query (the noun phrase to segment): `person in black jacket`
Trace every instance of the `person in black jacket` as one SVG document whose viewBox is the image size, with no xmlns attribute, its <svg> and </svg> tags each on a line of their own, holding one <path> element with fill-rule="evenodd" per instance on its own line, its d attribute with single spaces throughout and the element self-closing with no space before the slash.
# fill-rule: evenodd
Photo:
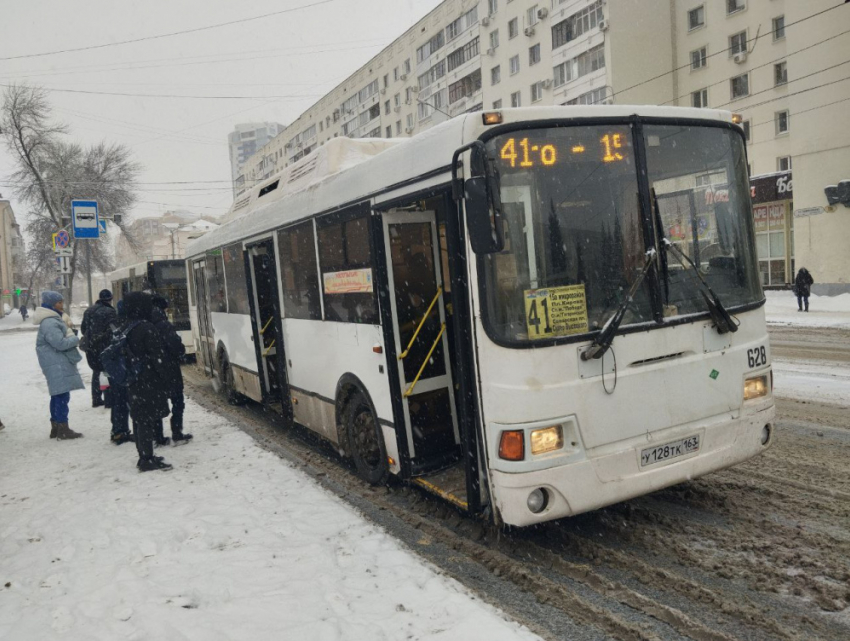
<svg viewBox="0 0 850 641">
<path fill-rule="evenodd" d="M 163 418 L 169 415 L 166 358 L 165 349 L 159 334 L 151 321 L 153 305 L 151 295 L 144 292 L 130 292 L 124 298 L 124 308 L 131 328 L 127 336 L 127 347 L 138 372 L 138 376 L 128 387 L 130 414 L 134 422 L 139 459 L 137 466 L 140 471 L 169 470 L 173 467 L 160 457 L 154 457 L 154 446 L 158 426 Z"/>
<path fill-rule="evenodd" d="M 129 428 L 130 413 L 127 387 L 113 382 L 110 386 L 109 391 L 111 402 L 111 440 L 116 446 L 127 442 L 134 441 L 135 437 Z M 128 325 L 123 299 L 116 306 L 117 317 L 111 328 L 112 332 L 123 332 Z"/>
<path fill-rule="evenodd" d="M 192 438 L 192 434 L 183 434 L 183 416 L 185 407 L 182 372 L 180 368 L 180 360 L 185 354 L 185 347 L 180 337 L 168 319 L 165 311 L 169 305 L 168 300 L 161 296 L 154 294 L 152 320 L 164 344 L 166 358 L 165 363 L 167 374 L 168 397 L 171 402 L 171 439 L 175 445 L 187 443 Z M 169 440 L 164 436 L 162 424 L 160 422 L 156 441 L 160 445 L 167 445 Z"/>
<path fill-rule="evenodd" d="M 795 278 L 794 290 L 798 301 L 798 311 L 809 312 L 809 298 L 813 282 L 813 278 L 810 273 L 805 267 L 801 267 Z M 805 310 L 803 309 L 805 304 Z"/>
<path fill-rule="evenodd" d="M 111 326 L 116 320 L 117 314 L 111 304 L 113 296 L 109 289 L 100 290 L 98 301 L 84 313 L 80 329 L 86 341 L 86 359 L 92 371 L 91 393 L 92 397 L 92 407 L 107 406 L 111 405 L 108 393 L 102 396 L 100 388 L 100 375 L 103 369 L 100 360 L 101 353 L 108 346 L 111 336 Z"/>
</svg>

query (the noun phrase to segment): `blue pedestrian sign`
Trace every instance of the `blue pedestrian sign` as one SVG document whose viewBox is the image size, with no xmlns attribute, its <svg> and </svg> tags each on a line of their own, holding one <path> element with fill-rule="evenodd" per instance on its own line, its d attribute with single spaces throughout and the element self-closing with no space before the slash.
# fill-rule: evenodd
<svg viewBox="0 0 850 641">
<path fill-rule="evenodd" d="M 75 238 L 80 239 L 98 239 L 100 234 L 100 229 L 98 213 L 98 203 L 95 201 L 74 200 L 71 202 L 72 216 L 72 222 Z"/>
</svg>

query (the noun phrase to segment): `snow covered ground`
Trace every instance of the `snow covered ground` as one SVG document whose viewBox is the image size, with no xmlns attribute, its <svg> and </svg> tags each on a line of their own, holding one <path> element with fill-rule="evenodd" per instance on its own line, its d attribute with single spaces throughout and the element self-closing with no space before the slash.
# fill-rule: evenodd
<svg viewBox="0 0 850 641">
<path fill-rule="evenodd" d="M 13 310 L 1 319 L 0 317 L 0 332 L 5 331 L 12 330 L 16 331 L 21 330 L 34 330 L 38 329 L 31 323 L 31 317 L 28 317 L 27 321 L 23 321 L 18 310 Z"/>
<path fill-rule="evenodd" d="M 766 317 L 768 324 L 797 326 L 804 327 L 832 327 L 850 329 L 850 293 L 832 297 L 828 296 L 811 296 L 809 300 L 809 312 L 797 312 L 797 297 L 790 291 L 769 291 L 765 292 L 767 300 L 766 307 Z"/>
<path fill-rule="evenodd" d="M 137 473 L 133 445 L 111 446 L 107 410 L 91 408 L 87 391 L 72 393 L 70 425 L 86 435 L 77 441 L 49 441 L 48 396 L 34 353 L 34 333 L 0 334 L 0 415 L 7 428 L 0 432 L 0 640 L 131 640 L 206 641 L 278 639 L 321 640 L 443 639 L 488 640 L 538 638 L 477 599 L 461 585 L 438 572 L 300 472 L 261 448 L 233 425 L 187 400 L 187 431 L 195 433 L 193 444 L 160 452 L 176 466 L 172 472 Z"/>
<path fill-rule="evenodd" d="M 827 363 L 815 361 L 805 361 L 774 358 L 772 362 L 774 377 L 775 393 L 777 397 L 832 404 L 846 405 L 850 406 L 850 365 L 843 363 Z"/>
</svg>

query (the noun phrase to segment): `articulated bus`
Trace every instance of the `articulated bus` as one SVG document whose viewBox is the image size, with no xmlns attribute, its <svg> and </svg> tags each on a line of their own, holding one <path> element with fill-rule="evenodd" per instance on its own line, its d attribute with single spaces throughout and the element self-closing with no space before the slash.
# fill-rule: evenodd
<svg viewBox="0 0 850 641">
<path fill-rule="evenodd" d="M 192 337 L 189 313 L 186 266 L 184 260 L 157 260 L 145 262 L 115 270 L 107 275 L 107 279 L 111 286 L 115 306 L 127 292 L 148 291 L 154 294 L 158 294 L 169 300 L 170 305 L 166 313 L 186 348 L 187 355 L 195 354 L 195 344 Z"/>
<path fill-rule="evenodd" d="M 465 510 L 501 524 L 523 526 L 596 509 L 740 463 L 767 449 L 773 438 L 774 407 L 770 353 L 755 248 L 744 136 L 729 111 L 641 106 L 576 106 L 515 109 L 459 116 L 301 188 L 286 187 L 318 151 L 256 187 L 246 213 L 195 241 L 186 253 L 193 284 L 191 308 L 193 331 L 203 365 L 233 403 L 250 398 L 332 442 L 368 483 L 378 484 L 392 475 L 428 489 Z"/>
</svg>

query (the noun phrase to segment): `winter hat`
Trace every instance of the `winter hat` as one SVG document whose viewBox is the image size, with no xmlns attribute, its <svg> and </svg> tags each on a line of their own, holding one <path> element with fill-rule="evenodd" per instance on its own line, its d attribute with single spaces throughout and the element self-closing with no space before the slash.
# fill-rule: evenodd
<svg viewBox="0 0 850 641">
<path fill-rule="evenodd" d="M 160 295 L 154 295 L 152 301 L 154 306 L 159 308 L 163 310 L 167 309 L 169 306 L 169 300 Z"/>
<path fill-rule="evenodd" d="M 102 289 L 99 294 L 99 300 L 106 302 L 111 301 L 113 298 L 112 292 L 107 289 Z"/>
<path fill-rule="evenodd" d="M 44 306 L 52 309 L 56 304 L 63 301 L 64 297 L 60 293 L 53 291 L 43 291 L 41 299 L 43 307 Z"/>
<path fill-rule="evenodd" d="M 124 308 L 128 319 L 135 320 L 150 320 L 153 308 L 151 295 L 144 292 L 129 292 L 124 297 Z"/>
</svg>

